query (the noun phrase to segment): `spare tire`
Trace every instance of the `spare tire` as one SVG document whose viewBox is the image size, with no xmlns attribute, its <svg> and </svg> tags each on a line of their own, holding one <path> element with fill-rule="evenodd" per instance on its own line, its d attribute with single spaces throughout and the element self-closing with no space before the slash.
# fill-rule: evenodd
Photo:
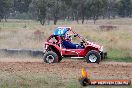
<svg viewBox="0 0 132 88">
<path fill-rule="evenodd" d="M 95 50 L 92 50 L 88 52 L 86 56 L 86 59 L 87 63 L 99 63 L 101 59 L 101 57 L 100 53 Z"/>
<path fill-rule="evenodd" d="M 58 63 L 58 56 L 55 52 L 51 51 L 47 51 L 44 55 L 43 60 L 45 61 L 43 62 L 50 63 Z"/>
</svg>

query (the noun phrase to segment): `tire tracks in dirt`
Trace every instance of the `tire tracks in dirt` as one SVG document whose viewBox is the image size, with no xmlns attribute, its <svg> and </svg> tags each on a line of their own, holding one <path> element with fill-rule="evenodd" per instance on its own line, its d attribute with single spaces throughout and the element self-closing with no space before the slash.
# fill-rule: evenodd
<svg viewBox="0 0 132 88">
<path fill-rule="evenodd" d="M 10 58 L 3 58 L 1 59 L 0 60 L 0 71 L 4 71 L 13 73 L 14 72 L 23 72 L 40 73 L 56 74 L 60 75 L 64 78 L 69 78 L 73 76 L 75 78 L 81 76 L 81 68 L 84 67 L 89 73 L 92 78 L 100 79 L 98 78 L 105 79 L 130 79 L 132 82 L 132 63 L 120 62 L 102 62 L 99 64 L 91 64 L 87 63 L 83 60 L 70 60 L 72 59 L 63 60 L 59 63 L 50 64 L 44 63 L 42 59 L 34 59 L 30 58 L 24 59 L 14 58 L 16 59 Z"/>
</svg>

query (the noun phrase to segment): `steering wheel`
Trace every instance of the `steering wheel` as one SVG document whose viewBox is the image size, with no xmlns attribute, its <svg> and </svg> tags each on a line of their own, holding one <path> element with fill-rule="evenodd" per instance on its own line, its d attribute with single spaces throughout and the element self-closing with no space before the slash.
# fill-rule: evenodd
<svg viewBox="0 0 132 88">
<path fill-rule="evenodd" d="M 78 44 L 80 47 L 85 48 L 83 40 L 82 42 L 81 40 L 80 44 Z"/>
</svg>

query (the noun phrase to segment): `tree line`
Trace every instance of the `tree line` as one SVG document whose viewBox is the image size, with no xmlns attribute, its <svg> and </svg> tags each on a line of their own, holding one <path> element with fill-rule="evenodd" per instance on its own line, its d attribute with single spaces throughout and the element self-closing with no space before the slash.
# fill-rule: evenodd
<svg viewBox="0 0 132 88">
<path fill-rule="evenodd" d="M 79 22 L 80 19 L 82 24 L 86 21 L 84 20 L 94 20 L 94 24 L 98 19 L 103 19 L 107 18 L 109 19 L 113 19 L 117 17 L 131 17 L 132 15 L 132 0 L 0 0 L 0 21 L 4 18 L 6 22 L 8 17 L 9 18 L 18 17 L 18 14 L 24 14 L 28 15 L 28 19 L 36 20 L 40 21 L 40 22 L 43 26 L 47 20 L 48 22 L 52 19 L 55 25 L 56 25 L 58 20 L 70 20 Z"/>
</svg>

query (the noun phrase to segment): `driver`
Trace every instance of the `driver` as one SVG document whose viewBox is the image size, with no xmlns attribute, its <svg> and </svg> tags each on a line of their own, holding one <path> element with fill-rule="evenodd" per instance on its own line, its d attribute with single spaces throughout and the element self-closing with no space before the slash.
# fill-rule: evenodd
<svg viewBox="0 0 132 88">
<path fill-rule="evenodd" d="M 66 34 L 62 36 L 62 44 L 64 48 L 69 49 L 83 49 L 85 47 L 80 45 L 79 44 L 75 44 L 71 43 L 72 38 L 70 38 L 72 37 L 68 35 L 70 34 Z"/>
</svg>

